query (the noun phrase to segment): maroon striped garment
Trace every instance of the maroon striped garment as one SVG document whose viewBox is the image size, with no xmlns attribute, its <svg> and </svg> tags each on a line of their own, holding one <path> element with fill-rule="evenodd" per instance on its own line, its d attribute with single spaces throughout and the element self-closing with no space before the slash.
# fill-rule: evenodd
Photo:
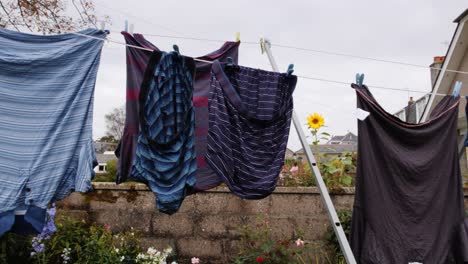
<svg viewBox="0 0 468 264">
<path fill-rule="evenodd" d="M 127 47 L 127 103 L 126 122 L 123 136 L 116 153 L 119 158 L 119 171 L 117 179 L 117 184 L 125 181 L 129 175 L 136 149 L 138 130 L 139 126 L 138 119 L 138 97 L 145 69 L 152 52 Z M 195 111 L 195 145 L 197 156 L 197 182 L 194 190 L 199 191 L 206 190 L 218 186 L 222 181 L 207 164 L 205 157 L 207 145 L 208 125 L 208 98 L 211 91 L 210 82 L 212 64 L 204 62 L 196 61 L 196 70 L 194 86 L 193 100 Z M 204 60 L 211 61 L 218 60 L 224 63 L 230 56 L 236 64 L 238 60 L 238 53 L 240 42 L 225 42 L 220 49 L 204 56 L 197 58 Z M 140 34 L 135 34 L 132 36 L 128 33 L 122 32 L 127 44 L 159 50 L 154 45 L 149 42 Z"/>
</svg>

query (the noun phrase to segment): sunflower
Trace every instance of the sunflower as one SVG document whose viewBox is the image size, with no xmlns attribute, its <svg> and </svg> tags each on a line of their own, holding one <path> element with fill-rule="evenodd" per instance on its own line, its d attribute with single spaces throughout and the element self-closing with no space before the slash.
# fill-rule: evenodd
<svg viewBox="0 0 468 264">
<path fill-rule="evenodd" d="M 308 116 L 307 119 L 308 126 L 313 129 L 317 129 L 316 130 L 320 128 L 324 125 L 324 120 L 323 116 L 317 113 L 313 113 L 313 114 Z"/>
</svg>

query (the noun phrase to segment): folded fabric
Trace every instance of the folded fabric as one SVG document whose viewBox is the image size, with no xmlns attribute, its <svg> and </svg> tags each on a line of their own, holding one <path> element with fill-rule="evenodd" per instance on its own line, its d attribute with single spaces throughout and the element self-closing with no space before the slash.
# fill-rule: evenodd
<svg viewBox="0 0 468 264">
<path fill-rule="evenodd" d="M 156 203 L 159 211 L 168 214 L 173 214 L 178 210 L 188 191 L 196 184 L 196 157 L 194 141 L 195 121 L 195 116 L 192 99 L 193 95 L 193 75 L 195 68 L 193 59 L 182 56 L 175 52 L 169 53 L 154 52 L 146 71 L 140 94 L 140 129 L 134 164 L 131 172 L 132 178 L 147 184 L 156 195 Z"/>
<path fill-rule="evenodd" d="M 211 78 L 212 94 L 209 101 L 209 121 L 208 144 L 206 157 L 208 163 L 217 174 L 227 185 L 232 192 L 240 197 L 248 199 L 261 199 L 272 193 L 275 188 L 284 160 L 289 133 L 293 106 L 292 94 L 295 88 L 297 77 L 291 75 L 238 66 L 224 66 L 218 61 L 214 61 L 212 68 L 212 74 Z"/>
<path fill-rule="evenodd" d="M 356 91 L 358 108 L 370 113 L 366 119 L 358 121 L 358 145 L 359 153 L 357 163 L 356 190 L 351 231 L 351 246 L 357 263 L 377 263 L 381 264 L 410 263 L 438 264 L 443 263 L 466 263 L 468 259 L 468 231 L 464 208 L 464 199 L 457 145 L 457 129 L 459 97 L 445 96 L 433 110 L 428 121 L 420 124 L 413 124 L 403 121 L 384 110 L 374 98 L 366 86 L 351 85 Z"/>
<path fill-rule="evenodd" d="M 103 41 L 95 38 L 106 38 L 106 32 L 92 29 L 79 32 L 82 36 L 73 33 L 49 36 L 28 34 L 0 29 L 0 173 L 0 236 L 14 225 L 15 211 L 25 211 L 24 220 L 34 227 L 37 232 L 41 231 L 45 221 L 46 209 L 51 202 L 63 199 L 72 191 L 87 192 L 91 187 L 91 180 L 94 175 L 93 167 L 97 165 L 92 140 L 92 118 L 94 89 Z"/>
</svg>

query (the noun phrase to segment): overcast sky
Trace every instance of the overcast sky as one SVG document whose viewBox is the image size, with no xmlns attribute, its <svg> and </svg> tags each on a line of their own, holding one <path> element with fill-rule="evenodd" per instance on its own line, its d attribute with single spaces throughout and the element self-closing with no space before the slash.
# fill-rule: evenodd
<svg viewBox="0 0 468 264">
<path fill-rule="evenodd" d="M 249 1 L 245 0 L 231 1 L 153 1 L 94 0 L 98 14 L 110 16 L 113 25 L 106 25 L 112 32 L 108 38 L 123 42 L 123 38 L 119 33 L 124 27 L 125 18 L 135 26 L 134 33 L 169 35 L 183 35 L 193 37 L 227 40 L 235 40 L 236 31 L 241 33 L 241 41 L 257 41 L 263 36 L 271 40 L 273 44 L 280 44 L 425 65 L 431 65 L 434 56 L 444 56 L 457 24 L 452 21 L 468 7 L 467 0 L 411 0 L 377 1 L 373 0 L 333 1 L 294 1 Z M 365 72 L 365 84 L 393 87 L 430 92 L 430 70 L 426 69 L 316 53 L 273 47 L 272 52 L 280 68 L 285 72 L 289 63 L 295 64 L 295 74 L 349 82 L 354 82 L 356 72 Z M 336 84 L 304 79 L 299 79 L 294 95 L 295 109 L 304 125 L 307 115 L 316 112 L 323 114 L 327 126 L 324 130 L 336 136 L 349 131 L 357 133 L 357 121 L 353 114 L 356 104 L 355 94 L 349 85 Z M 107 43 L 104 47 L 96 86 L 94 120 L 94 139 L 105 135 L 106 129 L 104 115 L 114 108 L 125 104 L 126 82 L 125 48 L 117 44 Z M 223 43 L 208 42 L 147 36 L 150 41 L 163 50 L 171 50 L 172 44 L 178 44 L 181 53 L 190 56 L 201 56 L 219 48 Z M 388 111 L 394 113 L 407 103 L 409 96 L 420 97 L 421 93 L 391 91 L 371 89 L 380 104 Z M 240 46 L 239 65 L 272 70 L 265 54 L 261 55 L 260 46 L 245 43 Z M 296 132 L 292 128 L 289 146 L 293 151 L 301 148 Z"/>
</svg>

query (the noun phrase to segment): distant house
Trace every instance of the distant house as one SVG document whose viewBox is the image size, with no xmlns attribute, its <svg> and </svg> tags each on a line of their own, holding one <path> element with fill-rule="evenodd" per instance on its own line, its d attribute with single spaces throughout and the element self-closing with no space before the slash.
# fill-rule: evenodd
<svg viewBox="0 0 468 264">
<path fill-rule="evenodd" d="M 354 134 L 350 132 L 347 133 L 347 134 L 340 136 L 334 136 L 326 143 L 332 145 L 338 144 L 342 145 L 343 144 L 347 144 L 356 145 L 357 143 L 357 135 Z"/>
<path fill-rule="evenodd" d="M 463 85 L 459 95 L 464 96 L 468 95 L 468 74 L 463 74 L 468 72 L 468 8 L 461 15 L 454 20 L 457 26 L 445 56 L 434 57 L 434 61 L 431 65 L 431 74 L 432 92 L 414 101 L 410 98 L 408 105 L 401 110 L 395 113 L 395 115 L 406 122 L 415 123 L 420 123 L 426 121 L 434 108 L 443 97 L 437 94 L 452 94 L 454 86 L 456 81 L 462 81 Z M 466 100 L 461 100 L 459 108 L 458 131 L 461 153 L 465 158 L 460 159 L 462 163 L 461 170 L 467 172 L 468 168 L 467 159 L 461 143 L 467 134 L 467 125 L 465 111 Z"/>
<path fill-rule="evenodd" d="M 429 101 L 430 96 L 431 95 L 427 94 L 415 101 L 414 102 L 413 97 L 410 97 L 410 100 L 408 101 L 408 105 L 394 114 L 397 117 L 403 121 L 414 124 L 418 123 L 421 118 L 428 101 Z"/>
<path fill-rule="evenodd" d="M 113 143 L 98 141 L 94 141 L 93 144 L 94 144 L 95 152 L 97 153 L 101 153 L 101 154 L 107 151 L 115 151 L 117 147 L 117 143 Z"/>
<path fill-rule="evenodd" d="M 103 153 L 97 153 L 96 155 L 98 162 L 98 166 L 95 167 L 94 170 L 97 174 L 107 173 L 107 163 L 112 160 L 117 160 L 117 157 L 116 157 L 114 152 L 112 151 L 107 151 Z"/>
</svg>

